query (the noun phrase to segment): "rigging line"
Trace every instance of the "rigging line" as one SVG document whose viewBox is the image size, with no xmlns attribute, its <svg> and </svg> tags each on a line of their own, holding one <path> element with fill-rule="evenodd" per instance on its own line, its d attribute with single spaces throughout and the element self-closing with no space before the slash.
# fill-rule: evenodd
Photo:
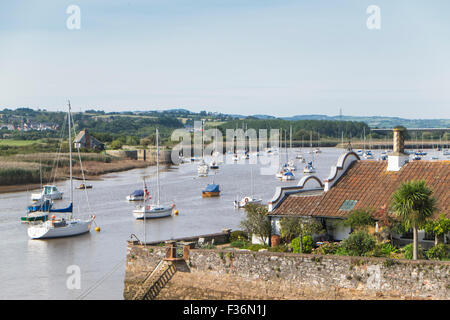
<svg viewBox="0 0 450 320">
<path fill-rule="evenodd" d="M 106 273 L 89 288 L 75 299 L 77 300 L 81 300 L 85 298 L 87 296 L 94 290 L 99 286 L 108 278 L 113 274 L 124 261 L 123 262 L 124 259 L 123 258 L 119 260 L 119 261 L 110 271 Z"/>
<path fill-rule="evenodd" d="M 51 173 L 49 178 L 49 182 L 51 182 L 52 177 L 53 176 L 53 185 L 54 183 L 55 185 L 56 179 L 57 170 L 58 166 L 60 157 L 62 146 L 64 132 L 65 130 L 66 121 L 67 114 L 64 118 L 62 130 L 61 131 L 59 148 L 57 152 L 56 157 L 53 162 L 53 165 Z M 54 177 L 53 175 L 53 171 L 54 173 Z"/>
<path fill-rule="evenodd" d="M 89 209 L 92 214 L 95 214 L 90 205 L 88 194 L 86 186 L 86 182 L 83 168 L 80 151 L 79 146 L 77 148 L 78 157 L 79 155 L 80 166 L 81 174 L 82 172 L 83 183 L 85 187 L 84 189 L 88 206 Z M 75 126 L 74 122 L 73 117 L 71 117 L 72 122 L 72 126 L 74 134 L 75 138 L 76 136 Z M 72 143 L 70 140 L 69 143 Z"/>
</svg>

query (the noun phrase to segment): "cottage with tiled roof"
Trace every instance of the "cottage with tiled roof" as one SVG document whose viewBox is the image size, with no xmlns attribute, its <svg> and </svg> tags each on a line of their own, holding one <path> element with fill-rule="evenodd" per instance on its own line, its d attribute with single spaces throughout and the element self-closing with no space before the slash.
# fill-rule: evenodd
<svg viewBox="0 0 450 320">
<path fill-rule="evenodd" d="M 103 150 L 104 148 L 104 144 L 100 141 L 91 136 L 86 129 L 83 130 L 81 130 L 75 138 L 74 140 L 74 144 L 75 148 L 86 148 L 90 149 Z"/>
<path fill-rule="evenodd" d="M 403 149 L 403 130 L 394 130 L 394 152 L 389 155 L 388 161 L 363 161 L 352 151 L 342 154 L 339 158 L 337 165 L 333 167 L 329 177 L 322 182 L 319 178 L 313 176 L 303 177 L 298 186 L 278 188 L 274 197 L 269 203 L 269 211 L 268 215 L 272 223 L 275 234 L 280 234 L 279 222 L 281 218 L 288 216 L 298 216 L 314 218 L 322 222 L 331 240 L 344 240 L 352 230 L 338 222 L 347 217 L 353 209 L 373 209 L 374 219 L 380 219 L 383 211 L 389 210 L 392 195 L 401 184 L 406 181 L 424 179 L 426 183 L 433 191 L 433 195 L 436 199 L 438 208 L 436 215 L 443 213 L 448 216 L 450 211 L 450 161 L 420 161 L 408 162 L 408 158 Z M 419 232 L 419 240 L 425 241 L 425 232 Z"/>
</svg>

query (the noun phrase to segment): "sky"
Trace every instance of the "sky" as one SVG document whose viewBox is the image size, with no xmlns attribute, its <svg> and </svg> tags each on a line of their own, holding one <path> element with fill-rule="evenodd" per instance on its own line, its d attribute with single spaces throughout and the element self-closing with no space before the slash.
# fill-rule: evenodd
<svg viewBox="0 0 450 320">
<path fill-rule="evenodd" d="M 109 111 L 153 110 L 175 108 L 183 108 L 198 112 L 203 110 L 234 114 L 267 114 L 277 116 L 312 114 L 338 115 L 341 108 L 344 115 L 361 116 L 396 116 L 406 118 L 450 118 L 450 0 L 339 0 L 189 0 L 69 0 L 25 0 L 21 1 L 1 1 L 0 6 L 0 109 L 24 107 L 63 111 L 69 98 L 74 111 L 93 109 Z M 368 29 L 367 20 L 371 17 L 366 8 L 375 4 L 380 10 L 380 29 Z M 80 29 L 69 29 L 66 22 L 74 17 L 66 11 L 71 4 L 80 8 Z"/>
</svg>

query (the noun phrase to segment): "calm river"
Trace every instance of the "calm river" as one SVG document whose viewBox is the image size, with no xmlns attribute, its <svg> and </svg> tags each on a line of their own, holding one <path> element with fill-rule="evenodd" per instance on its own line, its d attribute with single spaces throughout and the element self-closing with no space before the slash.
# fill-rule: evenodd
<svg viewBox="0 0 450 320">
<path fill-rule="evenodd" d="M 298 169 L 295 173 L 297 180 L 284 182 L 277 180 L 274 175 L 260 175 L 259 165 L 247 165 L 243 160 L 236 164 L 221 164 L 214 178 L 211 169 L 209 177 L 199 178 L 196 173 L 197 162 L 162 169 L 160 174 L 162 202 L 175 202 L 180 215 L 160 219 L 141 221 L 135 220 L 131 213 L 135 205 L 126 201 L 125 197 L 134 190 L 142 188 L 142 177 L 147 176 L 147 184 L 153 197 L 156 198 L 155 168 L 138 169 L 120 173 L 105 175 L 102 180 L 90 182 L 94 188 L 87 191 L 91 209 L 96 216 L 96 224 L 101 227 L 101 232 L 94 231 L 94 224 L 90 233 L 75 237 L 43 240 L 30 240 L 27 235 L 27 225 L 19 222 L 30 200 L 31 191 L 0 194 L 0 299 L 123 299 L 122 293 L 125 269 L 126 241 L 133 234 L 143 241 L 144 235 L 144 226 L 147 241 L 161 240 L 219 232 L 224 228 L 237 229 L 245 213 L 242 209 L 238 210 L 234 209 L 233 202 L 240 192 L 242 196 L 251 194 L 251 176 L 253 171 L 254 195 L 262 198 L 264 203 L 270 200 L 274 194 L 276 186 L 295 185 L 303 175 L 302 170 L 304 165 L 296 162 Z M 322 152 L 315 157 L 315 165 L 319 177 L 323 179 L 329 175 L 330 167 L 335 164 L 342 149 L 322 148 Z M 91 214 L 84 190 L 74 190 L 74 216 L 79 218 Z M 69 276 L 66 269 L 72 265 L 80 266 L 81 274 L 81 289 L 68 289 L 66 283 Z M 214 179 L 221 187 L 222 192 L 220 198 L 201 198 L 201 190 Z M 63 200 L 55 201 L 56 208 L 66 206 L 69 198 L 69 181 L 57 183 L 58 189 L 65 192 Z M 305 152 L 306 160 L 311 159 L 311 155 Z M 375 151 L 375 157 L 378 158 L 379 152 Z M 80 182 L 74 181 L 76 187 Z"/>
</svg>

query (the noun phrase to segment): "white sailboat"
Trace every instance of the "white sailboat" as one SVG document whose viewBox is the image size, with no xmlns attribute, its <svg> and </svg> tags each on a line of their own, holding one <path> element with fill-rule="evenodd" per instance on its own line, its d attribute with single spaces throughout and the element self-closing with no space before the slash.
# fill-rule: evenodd
<svg viewBox="0 0 450 320">
<path fill-rule="evenodd" d="M 312 132 L 311 130 L 310 137 L 310 144 L 311 150 L 310 152 L 312 156 L 312 160 L 304 167 L 303 172 L 309 174 L 314 173 L 316 172 L 314 166 L 313 167 L 314 156 L 314 152 L 312 150 Z"/>
<path fill-rule="evenodd" d="M 73 188 L 72 165 L 72 146 L 71 125 L 72 119 L 71 114 L 70 101 L 68 105 L 69 143 L 69 147 L 70 181 L 70 203 L 67 208 L 50 210 L 50 213 L 70 213 L 69 218 L 58 218 L 58 220 L 54 214 L 51 219 L 44 222 L 36 223 L 31 223 L 27 229 L 28 235 L 31 239 L 41 239 L 74 236 L 89 232 L 93 221 L 95 219 L 95 215 L 91 215 L 87 220 L 73 219 Z"/>
<path fill-rule="evenodd" d="M 203 130 L 204 132 L 203 124 L 203 120 L 202 123 L 202 146 L 201 144 L 202 152 L 202 157 L 201 162 L 198 166 L 197 168 L 197 172 L 199 177 L 204 177 L 208 176 L 209 168 L 208 164 L 205 162 L 204 157 L 204 141 Z"/>
<path fill-rule="evenodd" d="M 147 201 L 149 200 L 148 193 L 145 186 L 145 181 L 144 184 L 144 189 L 145 197 L 143 205 L 137 206 L 135 210 L 132 211 L 133 215 L 136 219 L 159 218 L 171 216 L 173 208 L 174 208 L 174 204 L 168 205 L 160 205 L 160 192 L 159 169 L 159 136 L 158 129 L 156 129 L 157 161 L 156 159 L 157 166 L 157 189 L 158 193 L 157 198 L 157 204 L 148 204 Z"/>
<path fill-rule="evenodd" d="M 253 171 L 251 168 L 251 196 L 247 196 L 243 197 L 240 201 L 236 200 L 235 199 L 234 204 L 236 208 L 242 208 L 246 206 L 248 204 L 260 204 L 262 201 L 262 199 L 254 197 L 254 192 L 253 175 Z"/>
</svg>

